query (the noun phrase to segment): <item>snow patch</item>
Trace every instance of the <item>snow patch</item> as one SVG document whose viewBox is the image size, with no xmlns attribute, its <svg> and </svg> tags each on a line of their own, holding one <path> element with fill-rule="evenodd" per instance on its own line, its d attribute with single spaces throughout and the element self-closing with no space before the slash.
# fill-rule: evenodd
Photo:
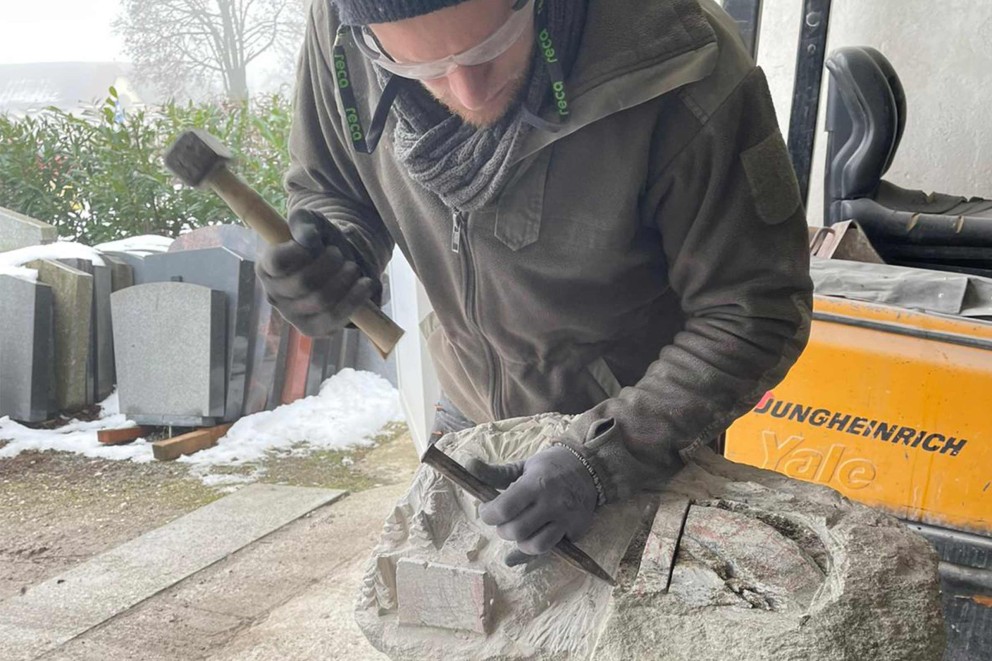
<svg viewBox="0 0 992 661">
<path fill-rule="evenodd" d="M 157 253 L 167 252 L 173 242 L 172 238 L 153 235 L 140 235 L 127 238 L 99 244 L 95 248 L 100 251 L 107 252 L 118 252 L 131 253 L 140 256 Z"/>
<path fill-rule="evenodd" d="M 264 411 L 238 420 L 216 446 L 182 458 L 177 461 L 199 465 L 240 465 L 261 460 L 271 451 L 304 456 L 313 450 L 340 450 L 374 445 L 373 437 L 389 423 L 403 420 L 398 393 L 387 380 L 375 374 L 347 368 L 324 382 L 318 395 L 305 398 L 271 411 Z"/>
<path fill-rule="evenodd" d="M 97 249 L 78 243 L 58 241 L 54 243 L 27 247 L 0 253 L 0 266 L 13 267 L 21 267 L 28 262 L 40 260 L 81 259 L 90 261 L 99 266 L 106 265 Z"/>
<path fill-rule="evenodd" d="M 11 441 L 0 450 L 0 458 L 14 457 L 25 451 L 59 451 L 76 453 L 91 458 L 129 460 L 141 463 L 153 461 L 152 447 L 142 438 L 128 445 L 114 446 L 102 445 L 97 438 L 97 432 L 101 430 L 129 428 L 136 425 L 119 412 L 118 398 L 116 391 L 101 403 L 100 417 L 92 421 L 73 420 L 59 428 L 50 430 L 31 429 L 12 420 L 7 416 L 0 418 L 0 438 Z"/>
<path fill-rule="evenodd" d="M 342 450 L 373 445 L 375 436 L 388 424 L 404 420 L 398 393 L 387 380 L 373 373 L 349 369 L 340 371 L 322 384 L 319 394 L 277 408 L 241 418 L 215 446 L 176 460 L 190 465 L 190 472 L 206 485 L 225 489 L 256 480 L 264 474 L 264 466 L 251 465 L 247 474 L 232 474 L 214 471 L 221 466 L 242 466 L 261 461 L 271 454 L 303 456 L 317 450 Z M 135 427 L 120 411 L 117 390 L 102 403 L 99 419 L 88 422 L 74 420 L 55 430 L 33 430 L 7 418 L 0 418 L 0 438 L 11 441 L 0 449 L 0 458 L 14 457 L 25 451 L 56 451 L 71 452 L 92 458 L 135 461 L 141 463 L 153 461 L 152 445 L 143 438 L 126 445 L 109 446 L 100 444 L 96 437 L 99 430 Z"/>
<path fill-rule="evenodd" d="M 38 274 L 36 270 L 19 266 L 8 266 L 0 265 L 0 275 L 5 275 L 28 281 L 33 283 L 37 282 L 37 278 Z"/>
</svg>

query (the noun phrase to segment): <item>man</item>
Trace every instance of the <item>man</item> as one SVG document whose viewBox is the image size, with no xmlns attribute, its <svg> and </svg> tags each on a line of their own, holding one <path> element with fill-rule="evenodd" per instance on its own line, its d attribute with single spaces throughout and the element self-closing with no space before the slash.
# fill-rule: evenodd
<svg viewBox="0 0 992 661">
<path fill-rule="evenodd" d="M 565 535 L 576 540 L 586 531 L 597 507 L 664 484 L 696 449 L 711 442 L 783 377 L 806 344 L 812 301 L 804 211 L 763 75 L 745 53 L 728 16 L 706 0 L 337 0 L 314 0 L 301 61 L 287 185 L 293 241 L 270 249 L 258 270 L 272 301 L 302 332 L 323 336 L 341 327 L 360 304 L 378 295 L 378 281 L 396 242 L 427 289 L 439 322 L 428 339 L 446 401 L 438 421 L 442 429 L 549 411 L 578 414 L 565 437 L 520 465 L 471 467 L 481 477 L 506 490 L 480 509 L 481 518 L 518 547 L 511 564 L 548 551 Z"/>
</svg>

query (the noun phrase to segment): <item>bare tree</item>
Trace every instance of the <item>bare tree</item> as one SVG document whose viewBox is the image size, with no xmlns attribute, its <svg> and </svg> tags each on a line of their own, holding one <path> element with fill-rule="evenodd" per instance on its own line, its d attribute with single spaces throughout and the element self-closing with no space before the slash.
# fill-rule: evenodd
<svg viewBox="0 0 992 661">
<path fill-rule="evenodd" d="M 199 90 L 219 79 L 228 98 L 234 100 L 248 99 L 247 67 L 258 57 L 288 41 L 296 43 L 302 33 L 303 3 L 299 0 L 122 0 L 123 12 L 115 23 L 115 30 L 123 37 L 126 50 L 135 66 L 137 77 L 155 84 L 161 91 L 171 95 Z"/>
</svg>

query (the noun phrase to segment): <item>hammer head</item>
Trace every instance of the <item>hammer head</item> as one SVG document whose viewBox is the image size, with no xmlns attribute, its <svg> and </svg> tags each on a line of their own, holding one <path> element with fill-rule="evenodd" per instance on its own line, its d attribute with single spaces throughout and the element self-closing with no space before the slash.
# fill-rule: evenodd
<svg viewBox="0 0 992 661">
<path fill-rule="evenodd" d="M 223 166 L 232 158 L 232 154 L 218 139 L 201 129 L 192 129 L 181 134 L 166 153 L 164 158 L 167 168 L 189 186 L 198 187 L 219 167 Z"/>
</svg>

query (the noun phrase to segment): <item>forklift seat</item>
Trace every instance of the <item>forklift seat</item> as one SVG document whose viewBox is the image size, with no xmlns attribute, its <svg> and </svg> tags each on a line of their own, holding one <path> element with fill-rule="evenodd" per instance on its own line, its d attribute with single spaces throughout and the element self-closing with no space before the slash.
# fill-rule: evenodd
<svg viewBox="0 0 992 661">
<path fill-rule="evenodd" d="M 992 201 L 981 199 L 904 189 L 882 179 L 894 160 L 906 125 L 906 99 L 901 82 L 890 62 L 877 50 L 869 47 L 845 47 L 834 52 L 825 63 L 830 75 L 826 124 L 829 133 L 825 174 L 825 224 L 830 225 L 847 220 L 857 221 L 883 258 L 891 263 L 992 276 Z"/>
</svg>

